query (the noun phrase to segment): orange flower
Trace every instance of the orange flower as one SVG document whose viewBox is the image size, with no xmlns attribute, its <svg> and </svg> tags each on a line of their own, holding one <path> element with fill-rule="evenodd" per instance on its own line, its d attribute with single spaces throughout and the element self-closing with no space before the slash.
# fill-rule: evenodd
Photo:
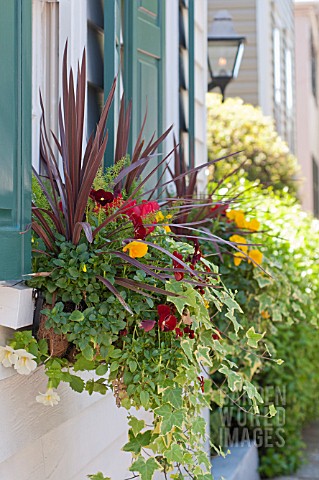
<svg viewBox="0 0 319 480">
<path fill-rule="evenodd" d="M 268 311 L 264 311 L 264 309 L 261 313 L 262 318 L 266 319 L 270 318 L 270 313 L 269 315 Z"/>
<path fill-rule="evenodd" d="M 145 256 L 148 250 L 148 246 L 144 243 L 139 241 L 133 241 L 123 247 L 123 252 L 129 251 L 129 256 L 132 258 L 140 258 Z"/>
<path fill-rule="evenodd" d="M 229 239 L 230 241 L 235 243 L 238 244 L 245 244 L 247 243 L 245 238 L 239 235 L 232 235 Z M 238 248 L 245 253 L 247 253 L 248 249 L 248 246 L 244 245 L 236 245 L 237 247 Z"/>
<path fill-rule="evenodd" d="M 250 263 L 253 263 L 254 266 L 259 265 L 261 264 L 263 259 L 263 255 L 260 251 L 256 249 L 253 249 L 249 251 L 249 258 L 251 258 L 247 261 Z"/>
</svg>

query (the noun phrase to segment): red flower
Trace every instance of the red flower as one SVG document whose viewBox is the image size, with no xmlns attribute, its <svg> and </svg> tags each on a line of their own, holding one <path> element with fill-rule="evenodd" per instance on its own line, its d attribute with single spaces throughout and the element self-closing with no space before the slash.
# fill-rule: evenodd
<svg viewBox="0 0 319 480">
<path fill-rule="evenodd" d="M 202 376 L 198 376 L 197 379 L 199 380 L 200 386 L 202 393 L 204 393 L 204 377 Z"/>
<path fill-rule="evenodd" d="M 129 202 L 123 212 L 130 217 L 134 227 L 134 238 L 144 240 L 146 236 L 154 230 L 155 226 L 144 227 L 143 222 L 143 218 L 158 211 L 160 207 L 156 201 L 150 201 L 150 202 L 143 200 L 141 204 L 137 205 L 136 200 L 132 200 L 134 201 Z M 155 219 L 152 223 L 156 223 Z"/>
<path fill-rule="evenodd" d="M 175 330 L 176 334 L 176 338 L 181 337 L 183 337 L 183 332 L 180 328 L 176 327 Z"/>
<path fill-rule="evenodd" d="M 184 277 L 184 273 L 179 271 L 175 271 L 174 274 L 174 276 L 177 281 L 181 281 Z M 178 261 L 173 259 L 173 268 L 180 269 L 184 269 L 184 266 L 179 263 Z M 179 253 L 176 251 L 174 251 L 173 254 L 176 257 L 181 260 L 183 260 L 183 256 Z"/>
<path fill-rule="evenodd" d="M 191 260 L 191 264 L 194 266 L 200 261 L 201 257 L 201 253 L 198 239 L 194 240 L 194 253 Z"/>
<path fill-rule="evenodd" d="M 218 203 L 216 203 L 210 210 L 212 214 L 212 217 L 223 216 L 227 215 L 226 214 L 226 211 L 228 207 L 228 204 Z"/>
<path fill-rule="evenodd" d="M 221 331 L 217 328 L 216 327 L 217 333 L 213 334 L 212 333 L 212 338 L 215 340 L 220 340 L 222 336 L 221 333 Z"/>
<path fill-rule="evenodd" d="M 158 305 L 157 309 L 159 317 L 159 326 L 162 331 L 171 331 L 175 329 L 177 324 L 177 320 L 175 316 L 171 314 L 171 310 L 169 306 L 161 304 L 162 305 Z"/>
<path fill-rule="evenodd" d="M 108 192 L 102 189 L 96 190 L 96 192 L 93 188 L 90 193 L 90 198 L 94 200 L 97 204 L 103 207 L 108 204 L 112 203 L 114 199 L 114 195 L 110 192 Z"/>
</svg>

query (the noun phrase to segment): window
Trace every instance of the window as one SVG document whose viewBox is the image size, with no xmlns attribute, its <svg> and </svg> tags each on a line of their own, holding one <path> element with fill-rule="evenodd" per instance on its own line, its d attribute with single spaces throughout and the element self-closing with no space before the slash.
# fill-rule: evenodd
<svg viewBox="0 0 319 480">
<path fill-rule="evenodd" d="M 313 35 L 311 31 L 311 38 L 310 42 L 311 42 L 310 46 L 311 60 L 311 82 L 312 92 L 317 102 L 317 54 L 314 43 L 313 39 Z"/>
<path fill-rule="evenodd" d="M 278 106 L 281 102 L 281 39 L 280 30 L 276 27 L 273 32 L 273 37 L 274 59 L 274 94 L 275 102 Z"/>
<path fill-rule="evenodd" d="M 286 52 L 285 56 L 286 78 L 286 106 L 288 114 L 291 114 L 293 107 L 293 82 L 292 61 L 292 57 L 291 50 L 287 49 Z"/>
<path fill-rule="evenodd" d="M 312 158 L 312 164 L 313 184 L 313 212 L 316 217 L 319 217 L 319 169 L 318 164 L 315 158 L 313 156 Z"/>
</svg>

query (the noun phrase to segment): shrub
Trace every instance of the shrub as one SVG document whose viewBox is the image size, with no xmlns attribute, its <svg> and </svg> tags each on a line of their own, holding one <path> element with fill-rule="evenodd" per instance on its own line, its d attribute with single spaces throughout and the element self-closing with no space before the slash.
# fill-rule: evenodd
<svg viewBox="0 0 319 480">
<path fill-rule="evenodd" d="M 261 222 L 261 232 L 254 233 L 241 223 L 242 218 L 228 213 L 222 224 L 216 219 L 214 230 L 229 240 L 235 232 L 243 237 L 242 244 L 262 244 L 263 248 L 250 245 L 249 250 L 261 248 L 263 252 L 262 270 L 247 261 L 248 257 L 239 254 L 243 245 L 237 244 L 238 250 L 234 255 L 221 248 L 223 261 L 220 260 L 220 270 L 224 284 L 229 288 L 239 289 L 236 298 L 246 315 L 237 319 L 245 329 L 253 328 L 260 335 L 265 334 L 267 345 L 260 339 L 261 346 L 254 357 L 247 353 L 243 344 L 241 371 L 256 372 L 253 382 L 267 403 L 274 403 L 279 414 L 272 418 L 254 418 L 242 410 L 245 405 L 245 399 L 232 405 L 230 426 L 240 428 L 240 424 L 248 428 L 249 434 L 259 443 L 261 458 L 261 473 L 266 477 L 288 474 L 296 470 L 302 459 L 302 449 L 301 430 L 306 421 L 317 416 L 319 412 L 317 400 L 319 392 L 319 337 L 317 327 L 317 307 L 319 296 L 319 273 L 318 248 L 319 222 L 303 211 L 293 198 L 286 193 L 276 194 L 272 189 L 250 188 L 249 182 L 241 184 L 240 209 L 256 217 Z M 213 321 L 221 331 L 222 343 L 226 350 L 232 343 L 232 334 L 228 332 L 225 317 L 221 316 Z M 223 387 L 221 396 L 233 402 L 239 395 Z M 263 369 L 260 358 L 268 357 L 271 361 L 263 363 Z M 285 362 L 278 366 L 274 360 L 281 364 L 280 358 Z"/>
<path fill-rule="evenodd" d="M 296 159 L 290 152 L 286 143 L 280 138 L 275 129 L 273 118 L 264 116 L 260 108 L 245 103 L 239 98 L 229 98 L 222 104 L 221 96 L 216 94 L 208 94 L 207 99 L 208 113 L 207 138 L 209 158 L 212 159 L 239 152 L 237 155 L 217 163 L 214 169 L 214 178 L 220 180 L 225 174 L 229 174 L 233 169 L 241 165 L 239 174 L 245 174 L 249 180 L 259 179 L 264 185 L 272 185 L 276 190 L 280 190 L 286 185 L 292 193 L 296 192 L 297 186 L 296 177 L 298 170 Z"/>
</svg>

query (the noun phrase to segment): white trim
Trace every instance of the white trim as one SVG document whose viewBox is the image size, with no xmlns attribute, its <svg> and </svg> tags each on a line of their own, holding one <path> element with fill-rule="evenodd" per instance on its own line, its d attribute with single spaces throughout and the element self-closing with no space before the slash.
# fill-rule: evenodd
<svg viewBox="0 0 319 480">
<path fill-rule="evenodd" d="M 271 19 L 271 2 L 268 0 L 258 0 L 256 3 L 256 14 L 257 48 L 258 70 L 258 101 L 265 115 L 273 115 L 272 104 L 273 95 L 272 88 L 272 81 L 268 80 L 273 78 L 272 69 L 273 60 L 272 59 L 272 51 L 269 45 L 272 44 Z"/>
</svg>

